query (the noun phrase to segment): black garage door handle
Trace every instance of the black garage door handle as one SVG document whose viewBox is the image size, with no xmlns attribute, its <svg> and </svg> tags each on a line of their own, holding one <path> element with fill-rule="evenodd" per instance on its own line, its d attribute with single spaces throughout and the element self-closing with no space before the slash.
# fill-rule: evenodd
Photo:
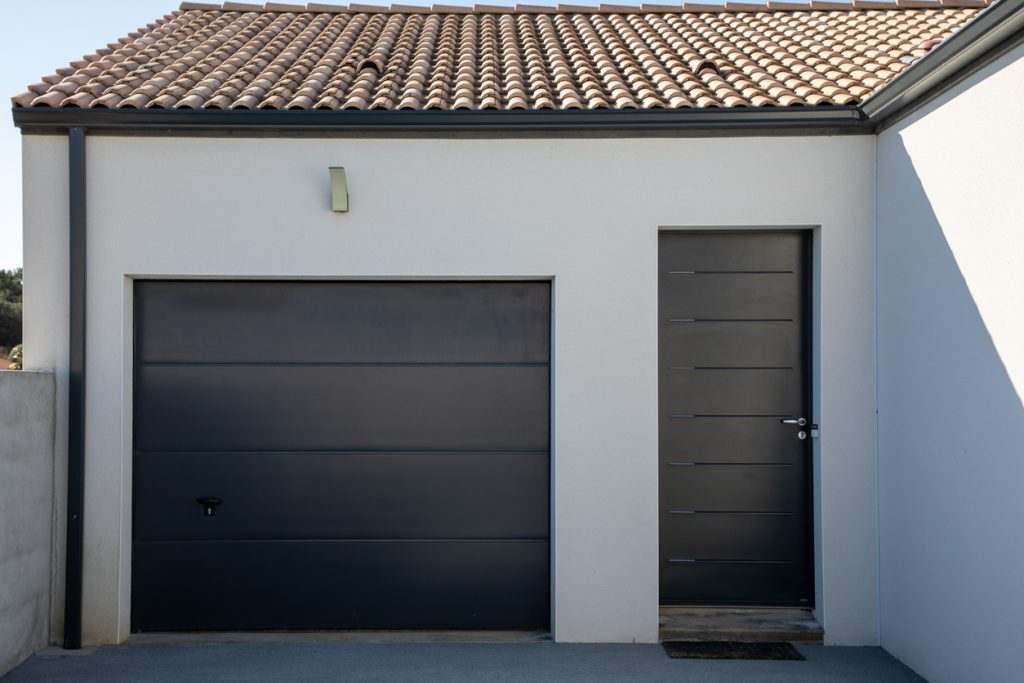
<svg viewBox="0 0 1024 683">
<path fill-rule="evenodd" d="M 222 499 L 215 497 L 198 497 L 195 501 L 204 507 L 204 517 L 211 517 L 215 515 L 215 508 L 223 503 Z"/>
</svg>

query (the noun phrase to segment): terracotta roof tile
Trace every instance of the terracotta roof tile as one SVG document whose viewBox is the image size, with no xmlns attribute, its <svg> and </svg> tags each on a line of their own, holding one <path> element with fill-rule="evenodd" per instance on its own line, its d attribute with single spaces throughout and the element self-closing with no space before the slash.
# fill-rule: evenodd
<svg viewBox="0 0 1024 683">
<path fill-rule="evenodd" d="M 723 5 L 600 5 L 433 7 L 267 3 L 183 3 L 181 9 L 45 78 L 11 100 L 15 107 L 68 107 L 160 109 L 630 109 L 749 107 L 855 104 L 869 96 L 975 16 L 985 0 L 811 1 L 807 4 L 771 1 L 764 4 L 729 2 Z"/>
</svg>

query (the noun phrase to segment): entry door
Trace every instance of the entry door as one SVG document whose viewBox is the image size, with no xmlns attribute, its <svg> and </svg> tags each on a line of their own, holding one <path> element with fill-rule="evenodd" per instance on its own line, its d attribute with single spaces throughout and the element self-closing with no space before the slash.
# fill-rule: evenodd
<svg viewBox="0 0 1024 683">
<path fill-rule="evenodd" d="M 811 594 L 809 523 L 810 425 L 800 421 L 809 420 L 808 245 L 806 232 L 760 232 L 662 233 L 659 244 L 660 584 L 662 604 L 809 605 Z"/>
<path fill-rule="evenodd" d="M 548 283 L 138 282 L 135 288 L 135 426 L 132 624 L 134 631 L 275 629 L 486 628 L 547 629 L 549 624 L 549 393 L 550 287 Z"/>
</svg>

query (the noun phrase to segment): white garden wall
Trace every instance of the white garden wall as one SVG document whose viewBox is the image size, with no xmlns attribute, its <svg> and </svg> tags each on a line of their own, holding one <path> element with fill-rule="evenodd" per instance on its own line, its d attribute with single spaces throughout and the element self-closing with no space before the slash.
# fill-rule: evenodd
<svg viewBox="0 0 1024 683">
<path fill-rule="evenodd" d="M 54 378 L 52 373 L 4 371 L 0 372 L 0 677 L 49 642 L 51 603 L 52 529 L 55 524 L 53 482 L 54 452 Z"/>
<path fill-rule="evenodd" d="M 88 137 L 88 322 L 84 636 L 87 643 L 114 643 L 127 637 L 130 623 L 132 277 L 416 278 L 553 277 L 553 630 L 560 641 L 654 641 L 658 624 L 657 405 L 657 235 L 660 227 L 815 227 L 815 416 L 823 431 L 815 446 L 816 600 L 828 643 L 877 644 L 875 421 L 874 139 L 870 136 L 679 139 L 269 139 Z M 26 363 L 67 373 L 66 138 L 26 136 Z M 330 212 L 328 167 L 341 165 L 348 173 L 351 206 L 348 215 Z"/>
<path fill-rule="evenodd" d="M 1024 597 L 1024 546 L 1021 523 L 1024 518 L 1024 286 L 1024 120 L 1024 49 L 1020 46 L 878 137 L 878 368 L 881 633 L 883 646 L 932 681 L 1020 681 L 1024 632 L 1020 620 Z"/>
</svg>

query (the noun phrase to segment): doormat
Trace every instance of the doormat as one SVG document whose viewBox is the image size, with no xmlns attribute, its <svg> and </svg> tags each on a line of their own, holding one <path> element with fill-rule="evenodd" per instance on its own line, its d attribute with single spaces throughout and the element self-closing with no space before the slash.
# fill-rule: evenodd
<svg viewBox="0 0 1024 683">
<path fill-rule="evenodd" d="M 766 660 L 781 660 L 804 661 L 805 657 L 788 642 L 766 642 L 754 643 L 727 641 L 668 641 L 662 643 L 669 658 L 690 659 Z"/>
</svg>

